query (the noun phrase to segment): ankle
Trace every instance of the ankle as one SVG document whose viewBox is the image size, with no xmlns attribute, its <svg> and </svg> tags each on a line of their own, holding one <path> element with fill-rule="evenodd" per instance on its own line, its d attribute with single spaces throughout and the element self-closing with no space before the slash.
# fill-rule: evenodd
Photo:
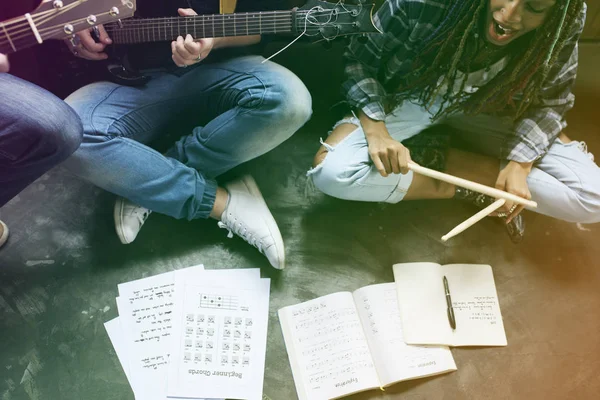
<svg viewBox="0 0 600 400">
<path fill-rule="evenodd" d="M 222 219 L 222 215 L 227 207 L 229 200 L 229 194 L 227 190 L 218 186 L 217 190 L 214 203 L 210 215 L 210 217 L 214 219 L 219 221 Z"/>
</svg>

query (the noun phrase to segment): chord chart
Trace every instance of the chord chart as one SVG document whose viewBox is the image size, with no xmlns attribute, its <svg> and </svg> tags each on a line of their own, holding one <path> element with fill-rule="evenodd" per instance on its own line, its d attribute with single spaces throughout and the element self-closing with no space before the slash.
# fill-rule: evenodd
<svg viewBox="0 0 600 400">
<path fill-rule="evenodd" d="M 218 309 L 231 310 L 238 310 L 238 296 L 230 296 L 207 294 L 200 294 L 200 308 Z"/>
<path fill-rule="evenodd" d="M 185 321 L 183 349 L 183 362 L 187 364 L 200 364 L 204 366 L 213 365 L 227 366 L 245 368 L 250 366 L 251 362 L 250 358 L 253 345 L 252 340 L 253 319 L 249 317 L 239 317 L 232 315 L 221 316 L 208 314 L 187 314 Z"/>
</svg>

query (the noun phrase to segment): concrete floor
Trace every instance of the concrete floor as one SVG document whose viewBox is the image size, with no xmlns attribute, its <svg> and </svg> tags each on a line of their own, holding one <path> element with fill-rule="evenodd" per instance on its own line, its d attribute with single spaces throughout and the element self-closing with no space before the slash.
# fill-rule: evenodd
<svg viewBox="0 0 600 400">
<path fill-rule="evenodd" d="M 446 375 L 398 384 L 381 393 L 373 391 L 351 397 L 355 399 L 593 399 L 600 391 L 600 248 L 600 225 L 577 226 L 527 212 L 527 236 L 521 245 L 513 245 L 497 221 L 488 219 L 444 244 L 439 237 L 475 211 L 471 206 L 450 201 L 424 201 L 385 206 L 338 201 L 307 190 L 305 172 L 318 145 L 318 139 L 330 128 L 323 105 L 331 99 L 321 95 L 315 102 L 316 118 L 281 147 L 233 173 L 248 171 L 254 175 L 280 227 L 287 247 L 288 269 L 275 272 L 258 252 L 238 239 L 231 239 L 211 221 L 180 221 L 153 214 L 133 245 L 121 246 L 114 232 L 112 214 L 113 196 L 78 180 L 59 167 L 40 179 L 0 211 L 0 217 L 12 228 L 10 242 L 0 253 L 0 400 L 89 400 L 134 399 L 102 324 L 117 315 L 115 300 L 118 283 L 201 263 L 210 269 L 261 267 L 263 276 L 272 278 L 269 330 L 264 392 L 265 399 L 284 400 L 297 398 L 276 312 L 278 308 L 337 291 L 352 290 L 368 284 L 393 281 L 392 263 L 416 261 L 483 263 L 492 264 L 509 344 L 506 348 L 453 349 L 458 371 Z M 576 109 L 569 115 L 571 136 L 585 140 L 600 159 L 600 132 L 596 97 L 580 96 Z M 307 72 L 302 78 L 313 82 Z"/>
</svg>

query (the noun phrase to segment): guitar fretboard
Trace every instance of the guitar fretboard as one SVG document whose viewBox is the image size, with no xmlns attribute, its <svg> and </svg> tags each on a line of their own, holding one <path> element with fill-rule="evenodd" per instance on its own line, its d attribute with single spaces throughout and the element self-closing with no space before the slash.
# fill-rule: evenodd
<svg viewBox="0 0 600 400">
<path fill-rule="evenodd" d="M 242 36 L 266 34 L 290 33 L 294 31 L 293 18 L 301 12 L 287 11 L 273 11 L 271 12 L 259 12 L 216 15 L 202 15 L 186 17 L 151 18 L 139 18 L 123 20 L 121 24 L 113 23 L 106 26 L 107 32 L 114 42 L 118 44 L 130 44 L 147 42 L 170 41 L 174 40 L 179 36 L 192 35 L 195 39 L 204 38 Z"/>
</svg>

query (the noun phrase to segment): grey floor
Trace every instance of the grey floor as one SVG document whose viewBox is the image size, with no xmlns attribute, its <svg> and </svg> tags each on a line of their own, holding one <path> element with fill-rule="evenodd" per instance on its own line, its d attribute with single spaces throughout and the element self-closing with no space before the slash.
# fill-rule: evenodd
<svg viewBox="0 0 600 400">
<path fill-rule="evenodd" d="M 91 400 L 134 399 L 102 324 L 117 315 L 115 301 L 118 283 L 201 263 L 210 269 L 259 267 L 272 281 L 267 356 L 264 391 L 265 399 L 280 400 L 297 398 L 276 312 L 284 306 L 338 291 L 353 290 L 369 284 L 393 281 L 392 263 L 416 261 L 486 263 L 493 266 L 509 343 L 508 348 L 453 349 L 459 371 L 442 376 L 398 384 L 384 392 L 367 392 L 352 399 L 593 399 L 600 390 L 600 296 L 599 225 L 578 226 L 527 212 L 528 233 L 522 245 L 513 245 L 498 222 L 488 218 L 446 244 L 439 238 L 475 211 L 471 206 L 451 201 L 425 201 L 386 206 L 338 201 L 307 190 L 305 172 L 318 145 L 318 139 L 329 127 L 318 117 L 278 149 L 236 171 L 253 173 L 279 225 L 286 244 L 288 268 L 281 272 L 273 270 L 258 252 L 237 238 L 231 239 L 212 221 L 180 221 L 152 214 L 134 244 L 121 246 L 114 231 L 112 212 L 114 197 L 74 178 L 59 167 L 39 180 L 0 210 L 0 216 L 11 228 L 10 242 L 0 252 L 0 400 Z M 579 118 L 574 127 L 590 127 L 595 139 L 589 143 L 600 157 L 596 114 L 590 112 L 589 119 Z"/>
</svg>

